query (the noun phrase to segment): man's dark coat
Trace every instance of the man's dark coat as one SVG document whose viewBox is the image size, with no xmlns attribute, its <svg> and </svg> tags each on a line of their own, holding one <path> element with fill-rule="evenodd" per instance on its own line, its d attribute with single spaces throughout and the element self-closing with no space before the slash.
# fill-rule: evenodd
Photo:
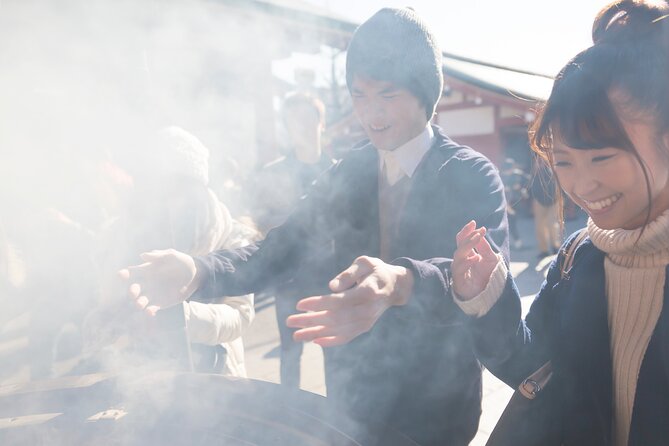
<svg viewBox="0 0 669 446">
<path fill-rule="evenodd" d="M 473 353 L 469 337 L 463 328 L 464 316 L 452 300 L 437 293 L 444 276 L 432 263 L 453 255 L 456 247 L 456 234 L 472 218 L 487 228 L 490 242 L 508 258 L 508 235 L 503 186 L 496 168 L 481 154 L 455 143 L 434 126 L 435 140 L 412 176 L 409 193 L 401 215 L 397 237 L 391 243 L 391 258 L 414 271 L 416 285 L 410 305 L 389 309 L 368 333 L 341 347 L 325 349 L 327 396 L 341 404 L 341 410 L 356 418 L 373 418 L 389 424 L 423 444 L 466 445 L 476 433 L 481 410 L 481 368 Z M 200 298 L 258 292 L 279 278 L 293 281 L 296 295 L 303 296 L 326 293 L 328 280 L 346 268 L 360 255 L 379 257 L 379 161 L 377 151 L 370 143 L 356 149 L 321 176 L 285 223 L 272 231 L 256 250 L 220 251 L 195 260 L 205 277 L 205 286 L 197 293 Z"/>
</svg>

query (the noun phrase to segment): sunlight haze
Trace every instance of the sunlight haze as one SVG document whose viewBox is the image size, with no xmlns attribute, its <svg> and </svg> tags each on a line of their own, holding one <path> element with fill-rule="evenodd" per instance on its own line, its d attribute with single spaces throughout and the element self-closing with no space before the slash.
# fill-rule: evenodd
<svg viewBox="0 0 669 446">
<path fill-rule="evenodd" d="M 590 29 L 596 13 L 609 2 L 600 0 L 565 0 L 561 1 L 513 0 L 504 2 L 489 0 L 452 1 L 416 0 L 308 0 L 313 4 L 329 9 L 335 14 L 359 23 L 365 20 L 380 8 L 387 6 L 394 7 L 411 6 L 428 22 L 437 35 L 443 51 L 491 62 L 553 75 L 574 55 L 591 44 Z"/>
</svg>

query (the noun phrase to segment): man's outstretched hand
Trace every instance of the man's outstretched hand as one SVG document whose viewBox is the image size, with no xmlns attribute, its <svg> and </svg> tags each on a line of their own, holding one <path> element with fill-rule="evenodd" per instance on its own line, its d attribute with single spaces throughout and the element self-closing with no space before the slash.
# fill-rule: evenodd
<svg viewBox="0 0 669 446">
<path fill-rule="evenodd" d="M 145 263 L 120 270 L 118 274 L 122 280 L 126 281 L 128 285 L 128 292 L 131 298 L 135 300 L 138 306 L 151 314 L 155 314 L 159 309 L 169 307 L 181 303 L 190 297 L 197 289 L 199 285 L 196 266 L 192 257 L 184 253 L 172 249 L 151 251 L 140 256 Z"/>
<path fill-rule="evenodd" d="M 286 322 L 289 327 L 298 328 L 293 337 L 297 341 L 312 341 L 324 347 L 346 344 L 360 335 L 370 330 L 385 311 L 393 305 L 405 305 L 411 296 L 413 285 L 413 276 L 411 271 L 404 267 L 388 264 L 377 258 L 363 256 L 356 259 L 351 266 L 331 280 L 329 284 L 332 294 L 309 297 L 298 301 L 297 310 L 308 312 L 290 316 Z"/>
</svg>

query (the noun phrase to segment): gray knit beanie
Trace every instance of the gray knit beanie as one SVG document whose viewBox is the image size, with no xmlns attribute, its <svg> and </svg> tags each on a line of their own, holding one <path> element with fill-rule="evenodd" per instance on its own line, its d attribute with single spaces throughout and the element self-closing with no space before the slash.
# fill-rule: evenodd
<svg viewBox="0 0 669 446">
<path fill-rule="evenodd" d="M 428 121 L 432 116 L 443 89 L 442 54 L 435 37 L 426 24 L 411 8 L 383 8 L 358 27 L 353 36 L 347 51 L 346 72 L 347 84 L 350 91 L 354 76 L 360 75 L 383 81 L 389 81 L 408 90 L 419 99 L 425 107 Z"/>
</svg>

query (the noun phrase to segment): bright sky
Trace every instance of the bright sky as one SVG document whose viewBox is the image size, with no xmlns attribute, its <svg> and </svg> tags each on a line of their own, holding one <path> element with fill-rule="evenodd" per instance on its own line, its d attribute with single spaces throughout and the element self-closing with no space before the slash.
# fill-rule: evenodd
<svg viewBox="0 0 669 446">
<path fill-rule="evenodd" d="M 468 0 L 461 1 L 450 0 L 307 0 L 312 3 L 329 9 L 341 16 L 360 23 L 384 6 L 400 7 L 411 6 L 424 17 L 436 33 L 444 51 L 479 59 L 554 75 L 574 55 L 591 44 L 590 33 L 592 22 L 597 12 L 610 1 L 604 0 Z"/>
</svg>

